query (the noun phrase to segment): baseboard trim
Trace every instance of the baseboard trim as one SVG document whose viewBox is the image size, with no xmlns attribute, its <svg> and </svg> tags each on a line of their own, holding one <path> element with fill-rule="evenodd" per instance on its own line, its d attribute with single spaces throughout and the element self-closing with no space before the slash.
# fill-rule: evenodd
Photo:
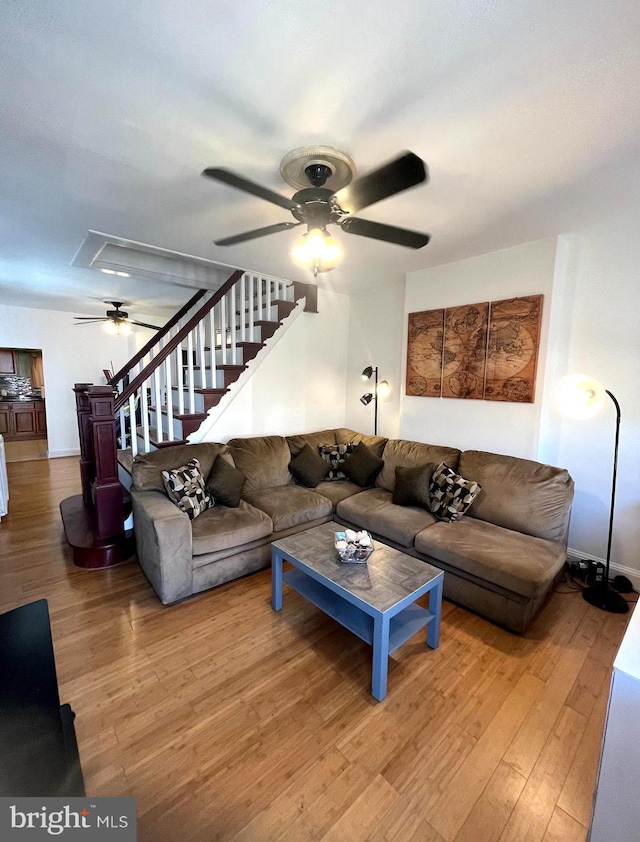
<svg viewBox="0 0 640 842">
<path fill-rule="evenodd" d="M 72 449 L 70 450 L 48 450 L 48 458 L 56 458 L 72 456 L 80 456 L 80 449 Z"/>
</svg>

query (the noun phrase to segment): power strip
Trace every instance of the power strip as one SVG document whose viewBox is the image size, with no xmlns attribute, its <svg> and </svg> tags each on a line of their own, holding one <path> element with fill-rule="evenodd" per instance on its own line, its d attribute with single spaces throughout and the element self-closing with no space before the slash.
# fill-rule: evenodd
<svg viewBox="0 0 640 842">
<path fill-rule="evenodd" d="M 570 575 L 574 578 L 584 582 L 588 586 L 599 584 L 605 581 L 605 566 L 602 562 L 593 560 L 579 560 L 573 559 L 568 562 Z"/>
</svg>

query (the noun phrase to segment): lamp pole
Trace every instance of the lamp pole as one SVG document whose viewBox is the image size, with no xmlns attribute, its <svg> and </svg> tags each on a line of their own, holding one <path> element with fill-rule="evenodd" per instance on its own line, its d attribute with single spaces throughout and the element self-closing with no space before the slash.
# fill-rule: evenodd
<svg viewBox="0 0 640 842">
<path fill-rule="evenodd" d="M 374 435 L 377 435 L 378 417 L 378 368 L 376 365 L 374 368 L 375 381 L 374 388 Z"/>
<path fill-rule="evenodd" d="M 613 465 L 609 524 L 604 581 L 596 584 L 583 590 L 583 598 L 591 604 L 603 610 L 615 613 L 625 613 L 629 610 L 627 601 L 618 593 L 609 587 L 609 576 L 615 504 L 619 439 L 621 420 L 621 412 L 619 403 L 611 391 L 605 390 L 606 394 L 611 398 L 616 410 L 616 422 Z"/>
<path fill-rule="evenodd" d="M 606 576 L 608 581 L 612 540 L 616 486 L 619 438 L 621 419 L 621 412 L 619 403 L 611 391 L 605 390 L 607 395 L 610 397 L 616 409 L 616 424 L 614 452 L 611 498 L 611 502 L 609 526 L 608 540 L 606 558 Z"/>
</svg>

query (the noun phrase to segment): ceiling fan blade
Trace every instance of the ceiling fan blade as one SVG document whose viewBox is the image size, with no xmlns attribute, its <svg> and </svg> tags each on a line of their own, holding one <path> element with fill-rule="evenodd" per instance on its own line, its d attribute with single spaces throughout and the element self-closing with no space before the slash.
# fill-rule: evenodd
<svg viewBox="0 0 640 842">
<path fill-rule="evenodd" d="M 275 233 L 299 226 L 301 222 L 283 222 L 253 230 L 214 241 L 214 245 L 224 246 L 228 246 L 254 239 L 270 234 Z"/>
<path fill-rule="evenodd" d="M 102 321 L 107 320 L 105 317 L 73 317 L 78 321 Z"/>
<path fill-rule="evenodd" d="M 415 249 L 419 249 L 428 244 L 431 235 L 410 230 L 353 217 L 349 217 L 341 223 L 341 228 L 348 233 L 380 240 Z"/>
<path fill-rule="evenodd" d="M 335 193 L 332 198 L 345 213 L 353 213 L 420 183 L 426 180 L 427 174 L 425 164 L 418 156 L 411 152 L 407 152 L 385 165 L 363 176 Z"/>
<path fill-rule="evenodd" d="M 144 323 L 131 319 L 126 320 L 131 324 L 144 327 L 156 331 L 161 330 L 161 328 L 157 326 Z"/>
<path fill-rule="evenodd" d="M 284 208 L 288 210 L 295 210 L 298 206 L 295 202 L 269 189 L 255 183 L 224 168 L 207 168 L 202 173 L 202 175 L 221 182 L 235 188 L 256 196 Z"/>
</svg>

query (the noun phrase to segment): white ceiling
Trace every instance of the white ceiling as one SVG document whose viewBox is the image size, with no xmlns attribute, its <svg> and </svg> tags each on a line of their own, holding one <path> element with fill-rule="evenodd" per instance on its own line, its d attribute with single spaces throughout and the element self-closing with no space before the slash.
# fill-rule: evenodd
<svg viewBox="0 0 640 842">
<path fill-rule="evenodd" d="M 300 231 L 283 232 L 236 247 L 214 247 L 212 239 L 290 219 L 288 211 L 199 176 L 206 166 L 225 166 L 288 196 L 293 192 L 279 177 L 279 161 L 288 150 L 308 144 L 334 145 L 352 155 L 361 174 L 410 148 L 428 163 L 431 182 L 366 209 L 359 216 L 432 233 L 431 244 L 417 252 L 336 231 L 346 255 L 339 269 L 320 277 L 321 284 L 345 293 L 425 267 L 563 232 L 630 206 L 640 194 L 640 4 L 635 0 L 394 0 L 350 0 L 346 3 L 293 0 L 71 0 L 56 4 L 33 0 L 12 0 L 3 4 L 0 68 L 0 302 L 93 313 L 109 298 L 131 302 L 130 313 L 167 315 L 189 296 L 189 290 L 147 279 L 117 278 L 69 265 L 89 229 L 282 277 L 312 280 L 292 263 L 289 252 Z"/>
</svg>

